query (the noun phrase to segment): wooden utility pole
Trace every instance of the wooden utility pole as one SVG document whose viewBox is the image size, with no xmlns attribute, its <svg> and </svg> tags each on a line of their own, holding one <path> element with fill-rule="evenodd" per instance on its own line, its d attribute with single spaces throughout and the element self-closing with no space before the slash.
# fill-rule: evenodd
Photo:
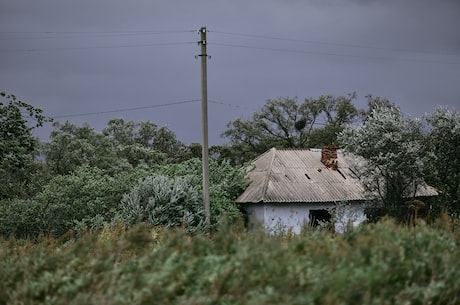
<svg viewBox="0 0 460 305">
<path fill-rule="evenodd" d="M 210 210 L 209 187 L 209 165 L 208 142 L 208 112 L 207 107 L 208 103 L 207 98 L 207 57 L 208 57 L 206 49 L 207 45 L 206 34 L 207 31 L 205 26 L 200 29 L 200 37 L 201 53 L 199 56 L 201 57 L 202 87 L 202 135 L 203 139 L 202 148 L 202 160 L 203 182 L 203 199 L 205 211 L 206 223 L 209 228 L 210 222 Z"/>
</svg>

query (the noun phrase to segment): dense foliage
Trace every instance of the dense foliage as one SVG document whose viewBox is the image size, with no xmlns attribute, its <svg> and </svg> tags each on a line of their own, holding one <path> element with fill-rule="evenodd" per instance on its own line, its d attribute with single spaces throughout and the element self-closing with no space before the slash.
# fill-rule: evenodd
<svg viewBox="0 0 460 305">
<path fill-rule="evenodd" d="M 55 130 L 51 133 L 51 142 L 43 144 L 43 153 L 49 167 L 56 174 L 68 174 L 83 165 L 100 168 L 112 173 L 116 173 L 134 168 L 152 166 L 157 164 L 174 163 L 183 161 L 189 158 L 191 154 L 190 150 L 181 142 L 177 140 L 175 134 L 166 127 L 159 127 L 151 122 L 136 122 L 130 121 L 126 122 L 122 119 L 113 119 L 108 122 L 107 126 L 100 134 L 86 124 L 77 126 L 68 122 L 62 124 L 58 122 L 54 123 Z"/>
<path fill-rule="evenodd" d="M 125 218 L 127 226 L 142 221 L 148 221 L 153 224 L 169 226 L 184 225 L 187 232 L 192 232 L 204 229 L 200 218 L 203 205 L 201 195 L 201 160 L 192 159 L 182 163 L 159 166 L 149 169 L 141 168 L 112 175 L 99 168 L 83 166 L 69 174 L 56 176 L 35 196 L 28 200 L 16 199 L 0 204 L 0 235 L 8 236 L 36 238 L 41 235 L 51 235 L 57 237 L 71 230 L 79 233 L 100 228 L 103 224 L 117 217 Z M 245 186 L 244 172 L 226 162 L 210 161 L 211 224 L 215 230 L 223 217 L 234 223 L 239 217 L 240 213 L 234 202 Z M 141 215 L 134 221 L 129 214 L 135 213 L 136 208 Z"/>
<path fill-rule="evenodd" d="M 0 92 L 0 200 L 15 197 L 20 197 L 28 194 L 27 184 L 31 184 L 35 173 L 39 168 L 39 165 L 35 162 L 35 158 L 38 154 L 39 142 L 37 138 L 33 136 L 32 132 L 34 128 L 42 126 L 46 121 L 51 120 L 42 114 L 42 110 L 20 100 L 13 94 L 7 94 L 4 92 Z"/>
<path fill-rule="evenodd" d="M 372 210 L 372 217 L 380 217 L 384 215 L 394 216 L 400 219 L 403 211 L 402 204 L 414 196 L 418 187 L 424 183 L 424 166 L 426 162 L 425 148 L 423 144 L 420 121 L 404 117 L 399 109 L 395 105 L 385 106 L 378 105 L 372 109 L 363 125 L 357 128 L 348 127 L 339 134 L 339 140 L 345 151 L 362 158 L 359 162 L 355 162 L 355 168 L 359 171 L 358 175 L 373 197 L 377 197 L 379 205 Z"/>
<path fill-rule="evenodd" d="M 362 111 L 356 108 L 351 101 L 357 97 L 354 93 L 347 96 L 335 97 L 331 95 L 324 95 L 317 98 L 309 98 L 299 104 L 296 98 L 283 98 L 268 100 L 259 112 L 255 112 L 251 119 L 238 119 L 227 124 L 228 129 L 222 133 L 223 137 L 229 139 L 233 153 L 227 155 L 233 158 L 235 162 L 248 161 L 272 147 L 283 148 L 297 148 L 320 147 L 325 145 L 336 144 L 336 135 L 345 125 L 353 122 Z M 317 123 L 323 126 L 318 128 Z"/>
<path fill-rule="evenodd" d="M 235 222 L 241 215 L 239 210 L 235 204 L 235 199 L 243 192 L 246 187 L 248 182 L 245 178 L 245 171 L 238 167 L 233 166 L 229 160 L 219 161 L 212 159 L 209 163 L 210 196 L 211 208 L 211 227 L 212 225 L 215 229 L 223 217 L 227 218 L 225 221 Z M 155 168 L 155 172 L 171 177 L 183 176 L 187 176 L 191 177 L 191 181 L 198 191 L 201 198 L 202 190 L 202 164 L 200 159 L 194 158 L 178 164 L 173 164 L 163 165 Z"/>
<path fill-rule="evenodd" d="M 189 236 L 144 225 L 126 231 L 122 225 L 115 223 L 107 224 L 99 234 L 65 242 L 45 238 L 36 244 L 17 240 L 0 240 L 0 304 L 134 304 L 319 304 L 323 305 L 356 304 L 414 304 L 455 305 L 460 302 L 460 280 L 458 276 L 460 249 L 458 227 L 452 227 L 448 219 L 441 219 L 434 228 L 421 223 L 414 227 L 400 227 L 389 221 L 363 226 L 337 236 L 321 231 L 306 231 L 298 236 L 287 237 L 250 233 L 235 229 L 222 230 L 211 237 Z"/>
<path fill-rule="evenodd" d="M 421 119 L 405 117 L 396 105 L 387 100 L 376 97 L 368 96 L 369 110 L 366 115 L 363 125 L 356 128 L 348 127 L 337 135 L 342 148 L 356 156 L 362 157 L 362 159 L 355 159 L 355 169 L 361 179 L 375 198 L 367 210 L 368 216 L 372 221 L 388 214 L 404 222 L 407 215 L 407 203 L 416 196 L 417 190 L 425 188 L 427 184 L 433 186 L 438 190 L 439 196 L 430 200 L 431 213 L 438 214 L 442 211 L 446 211 L 451 215 L 460 215 L 460 112 L 441 108 Z M 419 201 L 425 208 L 427 205 Z M 409 205 L 409 209 L 414 206 Z"/>
<path fill-rule="evenodd" d="M 130 226 L 142 222 L 146 222 L 158 226 L 170 227 L 183 226 L 186 233 L 194 233 L 198 231 L 205 231 L 205 222 L 204 207 L 199 200 L 197 191 L 190 182 L 190 178 L 186 177 L 169 178 L 161 175 L 145 177 L 128 193 L 123 196 L 120 206 L 120 212 L 121 216 Z"/>
<path fill-rule="evenodd" d="M 426 141 L 430 155 L 430 159 L 426 166 L 427 177 L 427 181 L 442 191 L 439 200 L 444 208 L 453 214 L 460 215 L 460 112 L 440 107 L 434 113 L 427 116 L 427 120 L 429 124 L 429 130 Z"/>
<path fill-rule="evenodd" d="M 27 200 L 17 199 L 6 202 L 0 205 L 0 234 L 7 237 L 12 236 L 20 238 L 36 238 L 40 235 L 60 236 L 72 229 L 82 230 L 100 227 L 104 221 L 109 221 L 114 217 L 123 194 L 128 192 L 135 183 L 142 172 L 125 173 L 113 176 L 109 176 L 98 168 L 81 167 L 71 174 L 65 175 L 58 175 L 51 179 L 44 189 L 35 196 Z"/>
</svg>

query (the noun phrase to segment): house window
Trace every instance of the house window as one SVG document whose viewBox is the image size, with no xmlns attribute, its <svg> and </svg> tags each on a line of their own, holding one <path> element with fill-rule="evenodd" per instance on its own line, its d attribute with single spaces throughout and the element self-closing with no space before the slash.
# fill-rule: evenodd
<svg viewBox="0 0 460 305">
<path fill-rule="evenodd" d="M 331 215 L 327 210 L 323 209 L 318 209 L 320 210 L 310 210 L 309 213 L 309 220 L 310 226 L 315 227 L 319 226 L 325 223 L 327 223 L 331 221 Z"/>
</svg>

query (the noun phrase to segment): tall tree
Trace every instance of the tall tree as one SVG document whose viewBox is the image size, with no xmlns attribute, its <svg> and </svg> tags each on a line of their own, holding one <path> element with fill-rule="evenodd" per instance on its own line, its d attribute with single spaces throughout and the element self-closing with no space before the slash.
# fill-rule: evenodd
<svg viewBox="0 0 460 305">
<path fill-rule="evenodd" d="M 43 144 L 43 151 L 48 165 L 54 174 L 67 174 L 84 165 L 112 171 L 116 171 L 131 167 L 127 162 L 119 158 L 113 148 L 112 141 L 102 134 L 98 133 L 91 127 L 87 123 L 80 126 L 75 125 L 69 122 L 62 123 L 56 122 L 52 125 L 56 128 L 51 133 L 51 141 Z"/>
<path fill-rule="evenodd" d="M 221 135 L 229 139 L 233 151 L 241 156 L 243 161 L 253 158 L 272 147 L 289 148 L 316 147 L 335 143 L 337 133 L 342 130 L 344 125 L 352 122 L 360 114 L 351 101 L 357 97 L 354 93 L 347 96 L 335 97 L 331 95 L 325 95 L 315 99 L 313 98 L 306 99 L 299 105 L 296 98 L 283 98 L 266 101 L 260 112 L 255 112 L 250 120 L 238 119 L 227 124 L 227 130 Z M 317 124 L 322 117 L 323 121 L 322 127 L 318 129 Z"/>
<path fill-rule="evenodd" d="M 452 213 L 460 215 L 460 112 L 447 109 L 448 108 L 439 108 L 432 114 L 427 116 L 427 121 L 431 126 L 427 137 L 428 149 L 431 152 L 427 170 L 430 181 L 435 186 L 441 190 L 441 197 L 447 209 Z"/>
<path fill-rule="evenodd" d="M 353 122 L 359 114 L 360 110 L 355 107 L 352 101 L 357 97 L 356 93 L 351 93 L 346 96 L 335 97 L 331 95 L 326 95 L 320 96 L 316 101 L 309 99 L 313 102 L 320 103 L 320 108 L 324 114 L 327 121 L 327 125 L 341 127 Z"/>
<path fill-rule="evenodd" d="M 55 174 L 68 174 L 83 165 L 100 168 L 113 173 L 140 166 L 150 166 L 154 164 L 168 162 L 177 162 L 189 157 L 187 147 L 178 140 L 173 132 L 165 127 L 158 128 L 156 124 L 149 122 L 136 122 L 130 121 L 126 122 L 122 119 L 112 119 L 108 123 L 106 128 L 100 133 L 96 132 L 93 128 L 86 124 L 79 126 L 66 122 L 62 124 L 58 122 L 54 123 L 55 130 L 51 133 L 51 142 L 44 144 L 44 153 L 48 164 Z"/>
<path fill-rule="evenodd" d="M 359 171 L 360 177 L 368 187 L 373 195 L 377 195 L 380 199 L 373 208 L 370 217 L 377 218 L 383 215 L 389 215 L 401 218 L 404 214 L 403 202 L 414 193 L 417 188 L 424 181 L 423 168 L 426 161 L 421 136 L 421 124 L 419 120 L 404 118 L 399 108 L 391 104 L 376 106 L 371 110 L 367 119 L 362 126 L 355 129 L 348 127 L 339 134 L 339 142 L 346 151 L 362 157 L 365 161 Z"/>
<path fill-rule="evenodd" d="M 126 122 L 120 118 L 109 120 L 106 128 L 101 132 L 113 141 L 113 145 L 119 156 L 127 159 L 131 165 L 138 166 L 141 162 L 150 165 L 165 162 L 179 162 L 185 159 L 189 156 L 189 152 L 187 148 L 182 142 L 177 139 L 175 134 L 166 127 L 158 127 L 156 124 L 149 121 L 141 122 L 136 122 L 130 121 Z"/>
<path fill-rule="evenodd" d="M 0 92 L 0 190 L 0 200 L 3 199 L 24 195 L 27 191 L 29 184 L 38 165 L 35 161 L 38 151 L 39 143 L 37 138 L 33 136 L 32 130 L 41 126 L 51 119 L 44 116 L 42 110 L 20 100 L 13 94 L 7 94 L 4 92 Z"/>
</svg>

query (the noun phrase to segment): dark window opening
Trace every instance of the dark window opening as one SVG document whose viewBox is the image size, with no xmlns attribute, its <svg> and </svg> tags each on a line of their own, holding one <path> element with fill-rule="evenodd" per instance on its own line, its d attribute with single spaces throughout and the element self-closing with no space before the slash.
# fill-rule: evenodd
<svg viewBox="0 0 460 305">
<path fill-rule="evenodd" d="M 330 222 L 332 217 L 330 213 L 326 210 L 323 209 L 319 210 L 310 210 L 309 215 L 310 225 L 313 227 L 317 227 L 321 225 L 323 225 Z"/>
</svg>

